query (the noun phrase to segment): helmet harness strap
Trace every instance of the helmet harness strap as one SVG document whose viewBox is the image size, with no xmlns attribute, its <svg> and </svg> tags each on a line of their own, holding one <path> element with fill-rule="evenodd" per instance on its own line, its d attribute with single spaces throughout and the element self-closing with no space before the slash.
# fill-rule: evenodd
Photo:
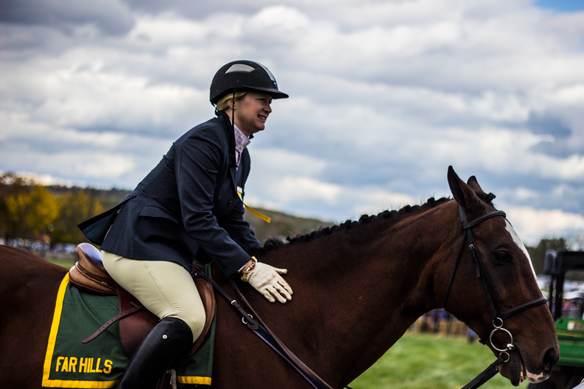
<svg viewBox="0 0 584 389">
<path fill-rule="evenodd" d="M 232 107 L 231 130 L 229 138 L 230 159 L 231 163 L 231 167 L 236 167 L 237 163 L 235 157 L 235 145 L 236 147 L 235 140 L 235 102 L 236 88 L 233 89 Z"/>
</svg>

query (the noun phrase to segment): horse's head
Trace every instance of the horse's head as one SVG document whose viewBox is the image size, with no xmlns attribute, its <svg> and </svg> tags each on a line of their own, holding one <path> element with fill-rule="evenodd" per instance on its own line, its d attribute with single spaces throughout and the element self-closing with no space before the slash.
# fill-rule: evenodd
<svg viewBox="0 0 584 389">
<path fill-rule="evenodd" d="M 513 385 L 519 385 L 526 377 L 532 382 L 539 382 L 548 378 L 559 356 L 559 351 L 554 322 L 537 283 L 535 274 L 527 250 L 502 212 L 496 211 L 491 202 L 495 195 L 485 194 L 473 176 L 465 185 L 450 166 L 448 173 L 448 179 L 451 191 L 458 205 L 463 231 L 458 236 L 458 242 L 463 240 L 450 280 L 444 300 L 445 308 L 467 324 L 475 331 L 497 356 L 502 355 L 508 361 L 500 367 L 501 374 L 510 380 Z M 458 253 L 458 245 L 454 252 Z"/>
</svg>

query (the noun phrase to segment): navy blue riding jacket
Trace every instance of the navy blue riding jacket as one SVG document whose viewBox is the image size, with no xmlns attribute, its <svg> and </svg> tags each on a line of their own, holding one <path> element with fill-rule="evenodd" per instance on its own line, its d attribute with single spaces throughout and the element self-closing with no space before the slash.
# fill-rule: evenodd
<svg viewBox="0 0 584 389">
<path fill-rule="evenodd" d="M 250 169 L 250 157 L 246 148 L 243 152 L 238 170 L 233 162 L 234 153 L 233 131 L 227 115 L 222 115 L 199 125 L 188 131 L 175 142 L 160 162 L 138 185 L 117 208 L 119 213 L 110 213 L 113 223 L 101 246 L 102 250 L 135 260 L 159 260 L 175 262 L 189 269 L 198 252 L 203 251 L 206 256 L 217 263 L 226 277 L 234 274 L 249 261 L 251 249 L 262 245 L 254 235 L 249 225 L 243 218 L 244 210 L 243 205 L 237 194 L 237 186 L 244 188 Z M 88 221 L 79 226 L 82 230 L 96 226 L 96 223 Z M 102 222 L 100 230 L 103 235 L 105 227 Z M 100 220 L 99 216 L 90 220 Z"/>
</svg>

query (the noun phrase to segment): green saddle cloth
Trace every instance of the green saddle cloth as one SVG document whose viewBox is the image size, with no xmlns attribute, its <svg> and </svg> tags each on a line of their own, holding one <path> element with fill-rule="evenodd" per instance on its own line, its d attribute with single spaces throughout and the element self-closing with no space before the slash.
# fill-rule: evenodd
<svg viewBox="0 0 584 389">
<path fill-rule="evenodd" d="M 91 342 L 82 345 L 82 340 L 94 332 L 107 321 L 119 312 L 119 300 L 117 296 L 107 296 L 90 294 L 81 291 L 69 283 L 68 273 L 61 283 L 58 294 L 47 347 L 43 371 L 42 387 L 47 388 L 112 388 L 117 385 L 128 364 L 128 358 L 123 351 L 119 338 L 119 323 L 115 323 Z M 211 380 L 215 327 L 215 318 L 207 335 L 197 352 L 176 369 L 178 386 L 188 388 L 192 385 L 211 386 Z"/>
</svg>

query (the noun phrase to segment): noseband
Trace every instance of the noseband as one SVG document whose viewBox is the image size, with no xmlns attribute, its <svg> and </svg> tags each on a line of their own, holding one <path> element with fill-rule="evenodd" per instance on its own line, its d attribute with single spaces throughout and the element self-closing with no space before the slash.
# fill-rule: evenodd
<svg viewBox="0 0 584 389">
<path fill-rule="evenodd" d="M 475 241 L 472 229 L 475 226 L 490 218 L 499 216 L 506 217 L 506 214 L 502 211 L 494 211 L 486 214 L 470 222 L 468 222 L 462 208 L 459 204 L 459 212 L 463 230 L 465 234 L 460 248 L 457 257 L 449 282 L 445 296 L 443 306 L 446 310 L 449 295 L 458 265 L 462 256 L 462 252 L 466 241 L 475 269 L 477 278 L 480 279 L 489 307 L 493 320 L 481 338 L 481 343 L 486 344 L 485 340 L 487 336 L 493 349 L 500 352 L 499 358 L 503 357 L 503 362 L 507 362 L 509 358 L 508 352 L 516 348 L 513 343 L 513 337 L 509 331 L 503 327 L 503 320 L 511 316 L 536 306 L 546 303 L 547 299 L 545 297 L 541 297 L 514 307 L 506 311 L 503 310 L 496 296 L 495 290 L 486 270 Z M 493 343 L 493 336 L 497 331 L 501 331 L 509 336 L 510 341 L 504 348 L 498 347 Z"/>
</svg>

